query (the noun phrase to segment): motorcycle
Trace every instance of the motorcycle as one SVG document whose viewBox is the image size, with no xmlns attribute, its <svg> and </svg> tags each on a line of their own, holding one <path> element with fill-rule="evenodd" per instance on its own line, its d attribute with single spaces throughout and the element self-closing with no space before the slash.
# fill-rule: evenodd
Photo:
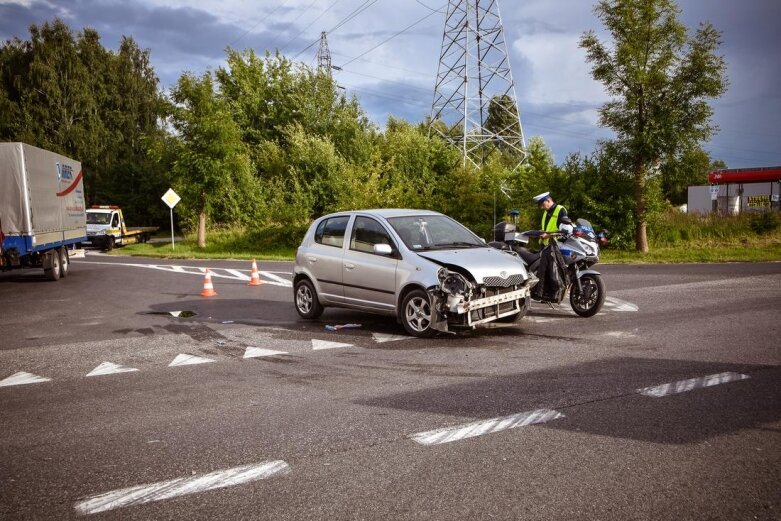
<svg viewBox="0 0 781 521">
<path fill-rule="evenodd" d="M 605 285 L 599 272 L 591 269 L 599 260 L 599 245 L 608 243 L 607 230 L 596 233 L 590 222 L 584 219 L 577 219 L 573 226 L 571 222 L 565 222 L 566 226 L 562 226 L 563 231 L 553 233 L 536 230 L 517 232 L 515 223 L 499 222 L 494 229 L 494 237 L 502 240 L 489 243 L 495 247 L 516 252 L 524 261 L 530 272 L 541 278 L 540 291 L 532 293 L 532 300 L 553 304 L 560 304 L 568 293 L 572 309 L 581 317 L 590 317 L 596 315 L 602 308 L 606 295 Z M 545 293 L 541 292 L 545 285 L 545 277 L 551 277 L 550 264 L 558 265 L 563 271 L 559 281 L 560 287 Z M 531 237 L 550 238 L 552 243 L 540 252 L 534 252 L 526 248 Z M 550 261 L 544 274 L 538 272 L 545 254 L 549 255 Z M 517 214 L 513 211 L 513 222 Z"/>
</svg>

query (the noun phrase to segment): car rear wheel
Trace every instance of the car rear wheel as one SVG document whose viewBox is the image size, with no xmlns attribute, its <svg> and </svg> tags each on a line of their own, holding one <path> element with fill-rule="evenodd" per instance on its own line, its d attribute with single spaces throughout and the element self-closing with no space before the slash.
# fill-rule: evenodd
<svg viewBox="0 0 781 521">
<path fill-rule="evenodd" d="M 431 326 L 432 322 L 432 308 L 428 294 L 421 289 L 415 289 L 408 293 L 403 300 L 401 311 L 401 322 L 408 334 L 417 337 L 429 337 L 434 335 L 435 333 Z"/>
<path fill-rule="evenodd" d="M 323 307 L 320 303 L 313 285 L 308 279 L 300 279 L 295 286 L 295 300 L 296 310 L 302 318 L 309 319 L 314 319 L 320 316 L 323 311 Z"/>
</svg>

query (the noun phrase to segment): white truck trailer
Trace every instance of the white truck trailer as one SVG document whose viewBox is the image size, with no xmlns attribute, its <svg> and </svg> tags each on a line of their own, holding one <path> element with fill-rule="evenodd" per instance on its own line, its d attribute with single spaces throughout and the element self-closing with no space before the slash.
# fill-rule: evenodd
<svg viewBox="0 0 781 521">
<path fill-rule="evenodd" d="M 68 275 L 70 249 L 86 240 L 86 226 L 85 201 L 81 163 L 58 154 L 22 143 L 0 143 L 0 268 L 4 271 L 17 268 L 43 268 L 46 276 L 52 281 Z"/>
</svg>

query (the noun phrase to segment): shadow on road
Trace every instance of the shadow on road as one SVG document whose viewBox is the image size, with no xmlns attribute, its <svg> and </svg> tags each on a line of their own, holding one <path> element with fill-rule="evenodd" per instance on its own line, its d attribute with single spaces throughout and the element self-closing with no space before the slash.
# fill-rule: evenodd
<svg viewBox="0 0 781 521">
<path fill-rule="evenodd" d="M 478 419 L 494 418 L 542 408 L 551 408 L 562 412 L 566 418 L 545 424 L 545 428 L 583 432 L 605 436 L 670 444 L 688 444 L 741 430 L 758 428 L 781 419 L 781 368 L 777 367 L 710 363 L 690 361 L 631 358 L 616 358 L 539 371 L 481 379 L 447 386 L 356 401 L 355 403 L 376 407 L 420 411 Z M 653 398 L 638 394 L 637 389 L 724 372 L 732 372 L 750 375 L 749 379 L 695 390 L 661 398 Z"/>
</svg>

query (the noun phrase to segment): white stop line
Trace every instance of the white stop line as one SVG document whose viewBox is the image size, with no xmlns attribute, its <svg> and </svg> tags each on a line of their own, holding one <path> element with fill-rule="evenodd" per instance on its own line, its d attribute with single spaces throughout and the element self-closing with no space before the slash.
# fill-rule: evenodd
<svg viewBox="0 0 781 521">
<path fill-rule="evenodd" d="M 289 472 L 289 467 L 286 462 L 280 460 L 240 466 L 230 469 L 218 471 L 198 476 L 194 476 L 127 488 L 109 492 L 87 498 L 75 505 L 75 510 L 82 515 L 94 514 L 114 509 L 174 498 L 174 497 L 242 484 L 267 478 Z"/>
</svg>

